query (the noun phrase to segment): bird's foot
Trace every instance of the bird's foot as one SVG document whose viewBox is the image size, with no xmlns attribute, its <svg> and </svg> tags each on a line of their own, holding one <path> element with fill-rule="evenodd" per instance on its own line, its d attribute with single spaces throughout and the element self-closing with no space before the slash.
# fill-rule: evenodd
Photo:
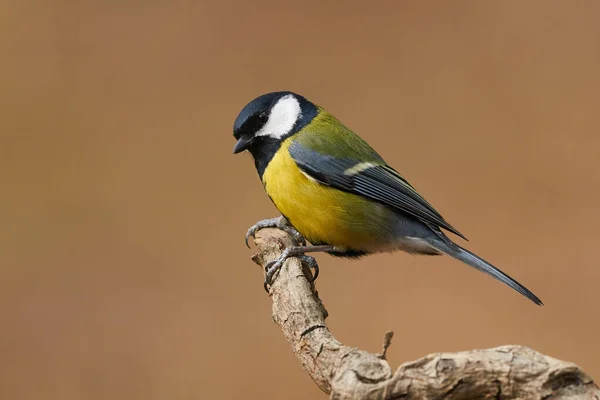
<svg viewBox="0 0 600 400">
<path fill-rule="evenodd" d="M 304 255 L 305 254 L 297 256 L 306 266 L 314 271 L 312 275 L 312 277 L 309 281 L 310 283 L 314 282 L 317 278 L 319 274 L 319 267 L 317 262 L 315 258 L 310 256 Z"/>
<path fill-rule="evenodd" d="M 250 237 L 255 238 L 255 233 L 264 228 L 277 228 L 282 230 L 289 234 L 299 243 L 303 246 L 306 246 L 306 241 L 302 235 L 282 216 L 275 218 L 262 220 L 258 222 L 250 228 L 247 232 L 245 236 L 245 242 L 248 248 L 250 247 L 248 242 Z"/>
<path fill-rule="evenodd" d="M 287 259 L 291 257 L 297 257 L 310 268 L 314 270 L 313 278 L 309 282 L 314 282 L 319 274 L 319 267 L 314 257 L 311 257 L 304 254 L 305 251 L 310 251 L 312 246 L 298 246 L 286 248 L 278 258 L 266 264 L 265 267 L 266 273 L 264 283 L 264 287 L 265 291 L 269 292 L 269 287 L 272 283 L 275 275 L 281 268 Z"/>
</svg>

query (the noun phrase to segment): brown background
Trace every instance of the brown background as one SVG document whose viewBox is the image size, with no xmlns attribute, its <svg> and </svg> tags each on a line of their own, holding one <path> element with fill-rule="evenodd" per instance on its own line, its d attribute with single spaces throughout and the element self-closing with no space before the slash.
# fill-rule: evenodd
<svg viewBox="0 0 600 400">
<path fill-rule="evenodd" d="M 296 90 L 326 108 L 369 141 L 471 240 L 468 246 L 519 279 L 546 302 L 540 309 L 500 284 L 449 258 L 414 257 L 400 253 L 350 261 L 318 256 L 323 271 L 317 285 L 331 314 L 329 325 L 344 343 L 377 352 L 386 329 L 397 331 L 389 356 L 393 365 L 431 353 L 519 343 L 579 364 L 600 380 L 598 231 L 600 116 L 600 3 L 596 1 L 420 2 L 347 2 L 165 1 L 39 1 L 4 0 L 0 9 L 0 360 L 0 399 L 86 399 L 325 398 L 302 370 L 270 317 L 270 301 L 262 289 L 261 275 L 243 244 L 244 230 L 260 218 L 276 216 L 247 154 L 233 157 L 232 123 L 242 105 L 263 92 L 284 89 Z"/>
</svg>

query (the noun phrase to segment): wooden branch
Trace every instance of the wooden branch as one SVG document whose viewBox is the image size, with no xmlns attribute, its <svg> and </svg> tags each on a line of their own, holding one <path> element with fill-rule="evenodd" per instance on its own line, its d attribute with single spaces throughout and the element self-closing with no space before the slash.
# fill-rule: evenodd
<svg viewBox="0 0 600 400">
<path fill-rule="evenodd" d="M 441 353 L 428 355 L 416 361 L 404 363 L 394 373 L 385 359 L 385 352 L 390 343 L 391 333 L 386 335 L 382 354 L 378 355 L 344 345 L 334 338 L 325 323 L 327 313 L 313 286 L 306 279 L 312 273 L 295 258 L 290 258 L 276 276 L 270 291 L 273 303 L 272 310 L 273 319 L 281 329 L 301 364 L 321 390 L 330 395 L 331 399 L 531 399 L 600 399 L 600 390 L 590 377 L 575 364 L 555 359 L 523 346 L 504 346 L 496 348 L 455 353 Z M 252 259 L 261 266 L 277 257 L 286 246 L 297 245 L 287 233 L 277 229 L 263 229 L 257 233 L 255 241 L 259 251 Z"/>
</svg>

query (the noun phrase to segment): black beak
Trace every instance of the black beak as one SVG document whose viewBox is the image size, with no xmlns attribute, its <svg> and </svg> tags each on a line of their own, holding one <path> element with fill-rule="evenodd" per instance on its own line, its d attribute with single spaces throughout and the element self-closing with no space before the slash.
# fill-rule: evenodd
<svg viewBox="0 0 600 400">
<path fill-rule="evenodd" d="M 252 139 L 253 138 L 249 138 L 241 137 L 237 142 L 233 149 L 233 153 L 236 154 L 241 152 L 245 150 L 250 146 Z"/>
</svg>

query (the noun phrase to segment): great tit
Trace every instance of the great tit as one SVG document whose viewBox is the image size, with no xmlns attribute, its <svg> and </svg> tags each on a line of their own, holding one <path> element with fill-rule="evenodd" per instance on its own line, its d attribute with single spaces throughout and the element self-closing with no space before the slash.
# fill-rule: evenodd
<svg viewBox="0 0 600 400">
<path fill-rule="evenodd" d="M 450 232 L 466 240 L 464 236 L 444 219 L 420 194 L 367 143 L 327 111 L 298 94 L 286 91 L 263 94 L 250 102 L 241 110 L 235 121 L 233 131 L 236 142 L 233 152 L 237 154 L 247 149 L 253 157 L 256 169 L 268 195 L 283 217 L 261 221 L 248 230 L 246 241 L 259 229 L 266 227 L 278 227 L 292 233 L 303 245 L 287 248 L 278 259 L 267 265 L 266 288 L 275 273 L 289 256 L 300 257 L 316 268 L 316 262 L 304 253 L 324 252 L 337 256 L 354 258 L 374 253 L 400 250 L 414 254 L 433 255 L 446 254 L 501 281 L 538 305 L 542 305 L 542 301 L 524 286 L 486 261 L 452 241 L 441 229 Z M 308 247 L 304 239 L 312 244 Z"/>
</svg>

